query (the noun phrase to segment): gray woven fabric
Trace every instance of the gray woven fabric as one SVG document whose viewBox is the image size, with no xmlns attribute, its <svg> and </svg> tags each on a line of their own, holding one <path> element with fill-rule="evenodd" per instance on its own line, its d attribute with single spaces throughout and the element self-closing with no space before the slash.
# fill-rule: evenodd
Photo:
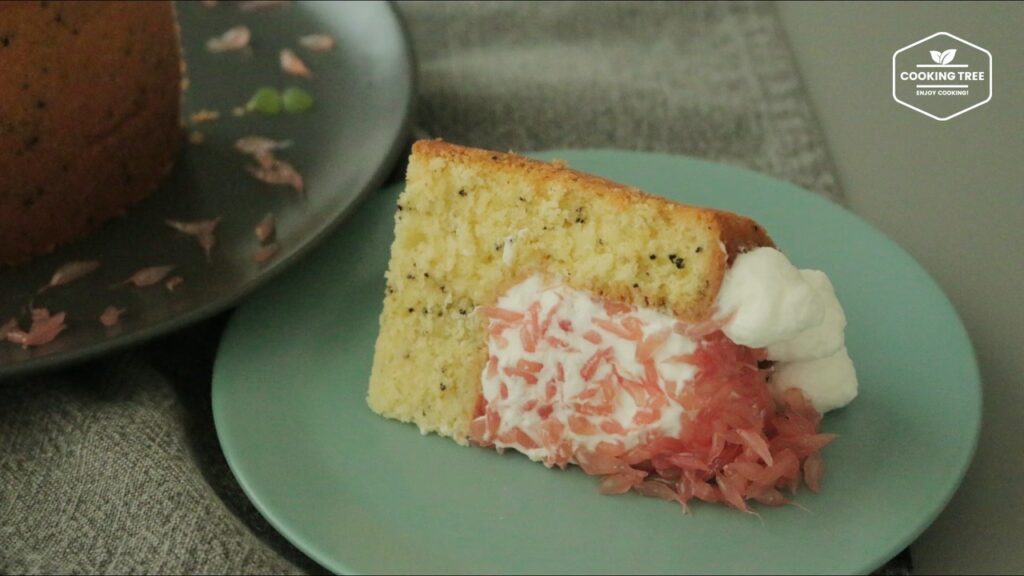
<svg viewBox="0 0 1024 576">
<path fill-rule="evenodd" d="M 453 142 L 495 149 L 591 148 L 608 147 L 679 153 L 742 165 L 792 182 L 837 200 L 841 199 L 834 171 L 774 10 L 771 4 L 673 3 L 601 3 L 585 7 L 575 3 L 403 3 L 420 66 L 419 124 L 426 132 Z"/>
<path fill-rule="evenodd" d="M 788 180 L 837 200 L 841 197 L 831 164 L 771 4 L 406 4 L 400 6 L 412 34 L 420 75 L 419 130 L 455 142 L 502 149 L 526 150 L 559 147 L 613 147 L 683 153 L 742 165 Z M 0 572 L 297 573 L 322 570 L 285 542 L 253 510 L 228 471 L 216 441 L 209 408 L 210 373 L 223 316 L 137 349 L 69 370 L 0 383 Z"/>
</svg>

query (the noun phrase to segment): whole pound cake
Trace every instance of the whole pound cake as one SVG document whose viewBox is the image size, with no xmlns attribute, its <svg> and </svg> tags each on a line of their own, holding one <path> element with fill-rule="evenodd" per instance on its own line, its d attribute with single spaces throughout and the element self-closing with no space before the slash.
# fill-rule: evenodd
<svg viewBox="0 0 1024 576">
<path fill-rule="evenodd" d="M 801 475 L 815 489 L 823 469 L 818 452 L 832 437 L 817 431 L 821 413 L 848 403 L 856 393 L 856 376 L 843 342 L 845 319 L 828 278 L 820 271 L 795 269 L 756 221 L 732 213 L 680 204 L 553 163 L 433 141 L 414 144 L 404 192 L 399 199 L 383 309 L 368 394 L 369 407 L 387 417 L 416 424 L 423 433 L 438 433 L 459 442 L 514 449 L 549 466 L 581 465 L 588 473 L 604 476 L 602 491 L 636 490 L 684 503 L 691 498 L 725 502 L 744 511 L 747 498 L 775 505 L 784 501 L 777 489 L 799 483 Z"/>
<path fill-rule="evenodd" d="M 181 67 L 178 32 L 173 6 L 170 2 L 130 2 L 0 2 L 0 175 L 0 264 L 13 264 L 50 251 L 56 246 L 82 237 L 151 192 L 170 170 L 180 142 L 179 114 Z"/>
</svg>

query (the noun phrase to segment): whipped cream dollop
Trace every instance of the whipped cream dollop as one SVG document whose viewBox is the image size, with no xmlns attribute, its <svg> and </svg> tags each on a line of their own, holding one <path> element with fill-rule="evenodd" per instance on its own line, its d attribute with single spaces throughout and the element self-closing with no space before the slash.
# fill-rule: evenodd
<svg viewBox="0 0 1024 576">
<path fill-rule="evenodd" d="M 721 330 L 735 343 L 753 348 L 761 348 L 795 338 L 809 328 L 819 325 L 824 318 L 825 306 L 821 296 L 780 251 L 770 248 L 760 248 L 738 255 L 724 276 L 717 300 L 718 316 L 727 320 Z"/>
<path fill-rule="evenodd" d="M 723 321 L 722 331 L 734 342 L 753 348 L 765 348 L 768 359 L 776 362 L 770 384 L 776 395 L 790 388 L 799 388 L 818 410 L 823 413 L 846 405 L 856 397 L 858 386 L 854 367 L 845 347 L 845 315 L 827 275 L 820 271 L 797 269 L 778 249 L 761 247 L 737 256 L 725 275 L 717 300 L 717 317 Z"/>
<path fill-rule="evenodd" d="M 821 321 L 801 331 L 794 337 L 784 341 L 772 343 L 767 346 L 767 353 L 769 358 L 776 361 L 794 361 L 819 359 L 832 355 L 844 347 L 846 320 L 844 312 L 836 296 L 832 285 L 826 274 L 818 270 L 805 270 L 799 270 L 806 284 L 814 290 L 824 306 L 824 313 Z"/>
<path fill-rule="evenodd" d="M 823 413 L 848 405 L 857 395 L 858 387 L 855 369 L 846 348 L 842 347 L 834 353 L 823 358 L 791 362 L 783 362 L 776 365 L 769 381 L 769 389 L 777 396 L 786 390 L 797 387 L 819 412 Z"/>
</svg>

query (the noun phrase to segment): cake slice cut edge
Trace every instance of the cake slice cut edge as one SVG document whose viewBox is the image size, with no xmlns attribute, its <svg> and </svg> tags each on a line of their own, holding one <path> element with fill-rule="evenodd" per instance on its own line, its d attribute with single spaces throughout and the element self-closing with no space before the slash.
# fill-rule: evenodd
<svg viewBox="0 0 1024 576">
<path fill-rule="evenodd" d="M 434 140 L 415 142 L 409 162 L 406 187 L 398 201 L 385 298 L 367 398 L 370 408 L 383 416 L 416 424 L 423 433 L 436 433 L 466 445 L 481 392 L 481 376 L 487 363 L 487 318 L 479 313 L 480 307 L 491 306 L 512 287 L 535 275 L 556 277 L 570 287 L 610 301 L 660 310 L 690 324 L 710 319 L 718 291 L 730 262 L 741 252 L 773 244 L 762 226 L 748 218 L 722 211 L 679 204 L 609 180 L 575 171 L 558 162 L 542 162 L 517 155 L 468 148 Z"/>
</svg>

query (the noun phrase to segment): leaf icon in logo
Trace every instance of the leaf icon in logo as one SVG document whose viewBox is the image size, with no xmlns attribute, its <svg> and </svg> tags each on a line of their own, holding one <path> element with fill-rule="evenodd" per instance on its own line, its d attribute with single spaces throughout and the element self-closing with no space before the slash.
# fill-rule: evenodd
<svg viewBox="0 0 1024 576">
<path fill-rule="evenodd" d="M 942 64 L 943 53 L 935 50 L 931 50 L 930 54 L 933 60 L 937 64 Z"/>
<path fill-rule="evenodd" d="M 941 64 L 948 64 L 953 61 L 957 51 L 956 49 L 949 49 L 941 53 Z"/>
</svg>

